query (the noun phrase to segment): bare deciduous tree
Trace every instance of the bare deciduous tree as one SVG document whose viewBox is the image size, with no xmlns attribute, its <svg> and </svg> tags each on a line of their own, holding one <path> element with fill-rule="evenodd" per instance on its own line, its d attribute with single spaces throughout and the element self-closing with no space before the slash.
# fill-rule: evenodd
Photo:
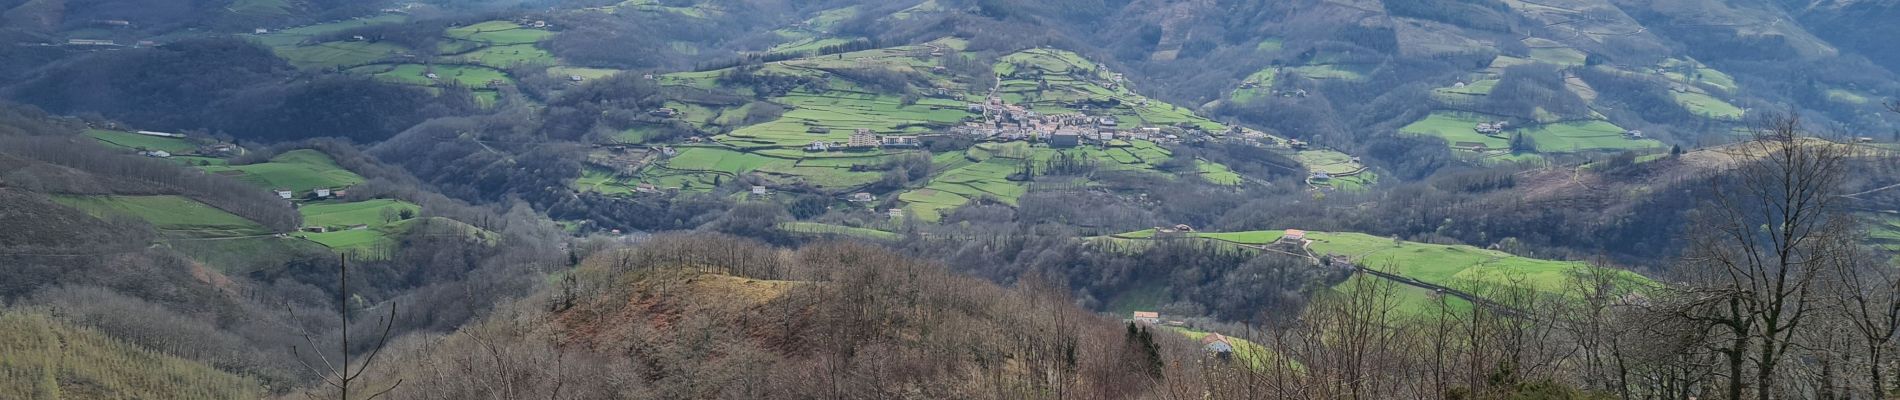
<svg viewBox="0 0 1900 400">
<path fill-rule="evenodd" d="M 1848 147 L 1802 136 L 1800 119 L 1791 117 L 1774 120 L 1752 140 L 1736 145 L 1733 155 L 1741 160 L 1734 169 L 1710 178 L 1710 198 L 1697 214 L 1690 242 L 1681 266 L 1685 281 L 1674 301 L 1676 316 L 1704 323 L 1718 331 L 1725 343 L 1712 346 L 1727 359 L 1726 398 L 1742 399 L 1744 388 L 1753 387 L 1757 399 L 1776 398 L 1783 359 L 1798 342 L 1797 336 L 1823 306 L 1820 281 L 1842 268 L 1850 248 L 1857 245 L 1850 236 L 1852 221 L 1838 196 L 1847 172 Z"/>
<path fill-rule="evenodd" d="M 350 322 L 348 279 L 348 256 L 340 257 L 338 269 L 339 286 L 338 311 L 341 322 L 339 333 L 341 337 L 339 347 L 341 358 L 334 364 L 320 351 L 315 339 L 307 329 L 302 331 L 303 338 L 323 364 L 323 368 L 318 368 L 305 361 L 297 346 L 291 346 L 292 354 L 305 368 L 318 375 L 322 382 L 337 390 L 339 400 L 351 400 L 350 393 L 352 386 L 374 362 L 376 358 L 386 346 L 396 317 L 396 302 L 391 302 L 388 306 L 390 310 L 388 316 L 378 319 L 383 328 L 377 343 L 356 369 L 352 369 L 349 326 Z M 373 400 L 388 393 L 402 383 L 400 379 L 388 387 L 374 393 L 365 399 Z M 316 395 L 307 393 L 308 397 L 315 399 Z"/>
</svg>

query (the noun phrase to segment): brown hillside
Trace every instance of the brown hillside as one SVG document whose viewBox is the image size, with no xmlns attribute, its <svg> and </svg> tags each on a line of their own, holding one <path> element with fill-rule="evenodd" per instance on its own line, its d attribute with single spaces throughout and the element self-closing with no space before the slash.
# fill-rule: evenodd
<svg viewBox="0 0 1900 400">
<path fill-rule="evenodd" d="M 1163 387 L 1150 374 L 1150 360 L 1174 367 L 1194 364 L 1198 348 L 1175 335 L 1154 335 L 1156 359 L 1130 340 L 1123 322 L 1084 311 L 1032 284 L 1009 290 L 864 244 L 821 244 L 789 252 L 738 239 L 695 235 L 657 238 L 638 247 L 600 252 L 547 291 L 460 333 L 422 344 L 404 343 L 390 362 L 406 382 L 393 393 L 398 399 L 507 398 L 496 393 L 537 393 L 536 397 L 587 398 L 605 393 L 617 398 L 677 398 L 820 399 L 855 398 L 1154 398 Z"/>
</svg>

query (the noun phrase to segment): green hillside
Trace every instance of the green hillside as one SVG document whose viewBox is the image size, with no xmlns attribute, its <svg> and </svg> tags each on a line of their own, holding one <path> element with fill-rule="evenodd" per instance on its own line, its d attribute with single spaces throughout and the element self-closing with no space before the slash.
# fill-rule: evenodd
<svg viewBox="0 0 1900 400">
<path fill-rule="evenodd" d="M 331 157 L 317 150 L 302 149 L 286 152 L 275 157 L 268 162 L 243 165 L 213 165 L 200 167 L 208 172 L 229 176 L 268 189 L 286 189 L 302 195 L 319 188 L 341 188 L 361 183 L 364 178 L 337 165 Z"/>
<path fill-rule="evenodd" d="M 395 237 L 406 231 L 410 222 L 421 209 L 414 204 L 393 199 L 378 199 L 356 202 L 320 202 L 304 204 L 297 209 L 303 216 L 303 230 L 294 235 L 323 245 L 339 253 L 352 253 L 369 258 L 379 258 L 385 255 L 397 245 Z"/>
<path fill-rule="evenodd" d="M 1585 262 L 1535 259 L 1467 245 L 1440 245 L 1405 241 L 1352 232 L 1309 232 L 1305 233 L 1307 249 L 1316 256 L 1333 255 L 1345 256 L 1361 267 L 1379 270 L 1422 282 L 1483 294 L 1490 288 L 1509 287 L 1530 289 L 1549 294 L 1563 294 L 1573 291 L 1574 277 L 1580 271 L 1594 267 Z M 1266 245 L 1281 240 L 1284 231 L 1267 231 L 1171 233 L 1166 237 L 1216 241 L 1239 245 Z M 1437 301 L 1429 290 L 1398 284 L 1395 292 L 1405 309 L 1417 312 L 1430 310 Z M 1113 235 L 1108 238 L 1119 240 L 1155 240 L 1157 233 L 1151 229 Z M 1631 286 L 1646 286 L 1653 282 L 1635 273 L 1618 271 L 1619 275 Z M 1354 283 L 1349 281 L 1337 287 L 1350 287 Z M 1461 301 L 1459 307 L 1469 307 Z"/>
<path fill-rule="evenodd" d="M 83 210 L 99 218 L 131 217 L 143 220 L 151 224 L 167 237 L 176 238 L 221 238 L 268 235 L 272 233 L 257 223 L 182 196 L 162 195 L 146 196 L 61 196 L 54 199 L 60 203 Z"/>
</svg>

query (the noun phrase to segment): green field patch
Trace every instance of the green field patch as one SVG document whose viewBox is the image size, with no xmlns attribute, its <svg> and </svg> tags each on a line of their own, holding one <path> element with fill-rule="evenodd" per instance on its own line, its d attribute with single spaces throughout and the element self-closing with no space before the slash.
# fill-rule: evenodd
<svg viewBox="0 0 1900 400">
<path fill-rule="evenodd" d="M 1580 66 L 1586 63 L 1587 54 L 1558 42 L 1541 38 L 1526 38 L 1521 41 L 1529 47 L 1529 58 L 1534 61 L 1565 66 Z"/>
<path fill-rule="evenodd" d="M 264 163 L 241 165 L 216 165 L 199 167 L 207 172 L 230 176 L 265 188 L 291 190 L 299 194 L 320 188 L 343 188 L 363 182 L 364 178 L 339 166 L 326 154 L 312 149 L 300 149 L 283 153 Z"/>
<path fill-rule="evenodd" d="M 1700 83 L 1710 85 L 1725 92 L 1732 92 L 1739 88 L 1733 77 L 1725 73 L 1692 60 L 1686 60 L 1671 58 L 1658 64 L 1664 77 L 1681 83 Z"/>
<path fill-rule="evenodd" d="M 1344 255 L 1354 258 L 1358 264 L 1430 283 L 1467 290 L 1477 289 L 1486 284 L 1520 285 L 1546 293 L 1562 293 L 1569 289 L 1571 275 L 1592 267 L 1583 262 L 1542 260 L 1516 256 L 1508 253 L 1465 245 L 1440 245 L 1401 241 L 1358 233 L 1309 232 L 1310 248 L 1319 253 Z M 1618 271 L 1619 276 L 1633 283 L 1644 283 L 1648 280 L 1633 273 Z"/>
<path fill-rule="evenodd" d="M 715 13 L 720 11 L 700 5 L 688 6 L 672 6 L 663 4 L 656 0 L 628 0 L 615 5 L 617 11 L 643 12 L 654 13 L 667 13 L 696 18 L 707 18 L 709 13 Z"/>
<path fill-rule="evenodd" d="M 557 59 L 550 53 L 531 44 L 517 44 L 513 45 L 502 45 L 486 47 L 460 56 L 466 61 L 497 68 L 508 68 L 520 65 L 550 65 L 558 63 Z"/>
<path fill-rule="evenodd" d="M 792 221 L 778 224 L 779 229 L 796 233 L 822 235 L 835 235 L 887 241 L 895 241 L 903 238 L 898 234 L 881 230 L 812 222 Z"/>
<path fill-rule="evenodd" d="M 1435 99 L 1452 103 L 1456 103 L 1475 100 L 1477 97 L 1489 95 L 1500 81 L 1496 79 L 1481 79 L 1460 86 L 1456 85 L 1434 89 L 1433 95 Z"/>
<path fill-rule="evenodd" d="M 132 132 L 92 129 L 87 129 L 84 134 L 108 146 L 134 150 L 155 150 L 178 154 L 194 152 L 200 146 L 182 138 L 164 137 L 140 134 Z"/>
<path fill-rule="evenodd" d="M 280 57 L 300 68 L 345 68 L 370 64 L 388 59 L 398 54 L 405 53 L 409 50 L 393 43 L 357 41 L 333 41 L 313 44 L 272 47 L 273 51 Z"/>
<path fill-rule="evenodd" d="M 1872 102 L 1867 97 L 1856 92 L 1840 89 L 1829 89 L 1825 91 L 1826 97 L 1831 101 L 1854 105 L 1863 105 Z"/>
<path fill-rule="evenodd" d="M 305 26 L 285 29 L 260 35 L 247 35 L 267 46 L 275 48 L 296 45 L 318 36 L 366 26 L 401 23 L 406 21 L 406 17 L 400 14 L 382 14 L 374 17 L 359 18 L 343 21 Z"/>
<path fill-rule="evenodd" d="M 351 68 L 349 72 L 367 74 L 382 80 L 398 83 L 425 86 L 433 86 L 448 82 L 454 82 L 468 88 L 485 88 L 492 82 L 512 83 L 513 81 L 505 72 L 491 67 L 471 65 L 381 64 Z M 428 76 L 435 73 L 434 79 Z"/>
<path fill-rule="evenodd" d="M 770 158 L 754 154 L 713 147 L 691 147 L 681 149 L 677 155 L 667 160 L 666 165 L 670 168 L 684 170 L 712 172 L 722 172 L 736 175 L 748 172 L 770 163 L 787 161 L 780 159 Z"/>
<path fill-rule="evenodd" d="M 1706 94 L 1693 92 L 1672 91 L 1671 94 L 1673 99 L 1687 110 L 1694 114 L 1710 118 L 1732 120 L 1740 119 L 1745 111 L 1727 102 Z"/>
<path fill-rule="evenodd" d="M 1651 139 L 1630 139 L 1624 136 L 1624 129 L 1606 121 L 1596 120 L 1586 120 L 1542 125 L 1534 128 L 1519 130 L 1518 134 L 1528 136 L 1538 152 L 1547 153 L 1594 151 L 1608 151 L 1642 149 L 1664 147 L 1661 142 Z"/>
<path fill-rule="evenodd" d="M 1241 88 L 1237 88 L 1232 94 L 1231 99 L 1237 102 L 1246 102 L 1271 95 L 1271 91 L 1277 80 L 1280 68 L 1274 67 L 1269 67 L 1256 72 L 1250 75 L 1244 80 Z"/>
<path fill-rule="evenodd" d="M 1297 74 L 1301 77 L 1311 79 L 1333 79 L 1349 81 L 1362 81 L 1366 78 L 1363 72 L 1354 69 L 1354 68 L 1342 65 L 1307 65 L 1305 66 L 1291 67 L 1287 68 L 1288 72 Z"/>
<path fill-rule="evenodd" d="M 1510 67 L 1535 63 L 1535 61 L 1530 59 L 1503 55 L 1498 55 L 1493 60 L 1485 72 L 1493 74 L 1502 74 L 1504 70 Z"/>
<path fill-rule="evenodd" d="M 1309 171 L 1326 173 L 1330 175 L 1344 175 L 1364 170 L 1364 166 L 1353 160 L 1351 156 L 1333 150 L 1304 150 L 1294 154 L 1294 158 L 1300 161 Z"/>
<path fill-rule="evenodd" d="M 1477 124 L 1491 122 L 1492 118 L 1480 114 L 1444 111 L 1434 111 L 1422 119 L 1399 129 L 1400 133 L 1438 137 L 1445 140 L 1448 144 L 1456 148 L 1468 148 L 1475 144 L 1487 149 L 1504 149 L 1509 147 L 1509 139 L 1477 133 L 1474 128 Z"/>
<path fill-rule="evenodd" d="M 768 53 L 787 54 L 805 53 L 814 54 L 825 47 L 847 44 L 851 42 L 851 39 L 838 38 L 805 38 L 777 45 L 767 50 Z"/>
<path fill-rule="evenodd" d="M 373 226 L 390 224 L 401 220 L 404 211 L 412 217 L 421 209 L 415 204 L 393 199 L 375 199 L 356 202 L 321 202 L 305 204 L 298 208 L 303 217 L 303 226 L 311 227 L 347 228 L 353 226 Z"/>
<path fill-rule="evenodd" d="M 247 219 L 182 196 L 162 195 L 147 196 L 60 196 L 53 198 L 62 204 L 79 209 L 100 218 L 129 217 L 140 219 L 150 224 L 167 238 L 216 238 L 267 235 L 273 233 L 264 227 Z"/>
<path fill-rule="evenodd" d="M 559 78 L 573 76 L 578 76 L 588 80 L 601 79 L 609 77 L 623 71 L 615 69 L 560 66 L 547 68 L 547 73 L 551 76 Z"/>
<path fill-rule="evenodd" d="M 1233 357 L 1253 369 L 1262 370 L 1279 367 L 1274 363 L 1287 362 L 1293 362 L 1289 360 L 1282 361 L 1281 356 L 1277 353 L 1266 347 L 1245 339 L 1223 335 L 1233 350 Z M 1184 327 L 1170 327 L 1169 329 L 1186 337 L 1190 340 L 1198 343 L 1211 333 Z M 1294 361 L 1288 368 L 1302 368 Z"/>
<path fill-rule="evenodd" d="M 1242 244 L 1261 245 L 1272 243 L 1281 239 L 1285 231 L 1277 230 L 1264 230 L 1262 231 L 1218 232 L 1192 233 L 1191 236 L 1225 241 Z"/>
<path fill-rule="evenodd" d="M 629 183 L 629 178 L 623 177 L 608 169 L 591 166 L 583 169 L 581 177 L 577 178 L 571 185 L 575 190 L 584 191 L 590 191 L 612 195 L 629 195 L 635 192 L 635 185 Z"/>
<path fill-rule="evenodd" d="M 1204 180 L 1215 185 L 1233 186 L 1241 184 L 1243 180 L 1241 176 L 1222 164 L 1196 160 L 1198 175 Z"/>
<path fill-rule="evenodd" d="M 531 44 L 552 36 L 553 32 L 525 27 L 511 21 L 488 21 L 470 25 L 448 29 L 445 33 L 448 37 L 457 39 L 475 41 L 498 45 Z"/>
<path fill-rule="evenodd" d="M 921 189 L 904 192 L 897 198 L 907 204 L 905 208 L 920 219 L 929 222 L 940 221 L 944 212 L 968 203 L 969 199 L 955 194 L 934 189 Z"/>
</svg>

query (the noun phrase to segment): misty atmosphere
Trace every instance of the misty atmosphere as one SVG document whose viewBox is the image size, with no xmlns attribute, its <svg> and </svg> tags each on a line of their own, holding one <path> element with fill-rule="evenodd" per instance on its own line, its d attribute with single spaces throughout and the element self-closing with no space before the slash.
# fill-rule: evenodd
<svg viewBox="0 0 1900 400">
<path fill-rule="evenodd" d="M 105 399 L 1252 399 L 1665 400 L 1900 399 L 1900 36 L 1900 1 L 1839 0 L 0 0 L 0 400 Z"/>
</svg>

